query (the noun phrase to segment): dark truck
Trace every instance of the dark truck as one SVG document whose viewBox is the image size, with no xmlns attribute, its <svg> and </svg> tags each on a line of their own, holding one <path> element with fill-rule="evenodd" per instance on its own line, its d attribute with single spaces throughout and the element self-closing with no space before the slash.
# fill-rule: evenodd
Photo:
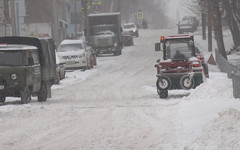
<svg viewBox="0 0 240 150">
<path fill-rule="evenodd" d="M 120 13 L 116 12 L 117 13 L 106 13 L 92 14 L 88 15 L 86 32 L 87 40 L 90 45 L 95 51 L 97 55 L 100 54 L 107 54 L 112 53 L 115 55 L 121 55 L 122 51 L 123 44 L 122 40 L 122 36 L 121 31 L 122 33 L 121 22 L 121 18 Z"/>
<path fill-rule="evenodd" d="M 0 102 L 4 103 L 6 97 L 21 97 L 22 104 L 25 104 L 31 101 L 31 96 L 37 96 L 39 102 L 43 102 L 51 97 L 51 87 L 54 83 L 54 79 L 56 74 L 56 68 L 55 45 L 53 39 L 47 38 L 42 39 L 30 37 L 0 37 L 0 98 Z"/>
</svg>

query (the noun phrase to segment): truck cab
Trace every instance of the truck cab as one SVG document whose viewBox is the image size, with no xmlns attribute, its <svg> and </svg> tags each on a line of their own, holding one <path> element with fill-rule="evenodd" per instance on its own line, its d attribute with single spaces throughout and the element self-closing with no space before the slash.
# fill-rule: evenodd
<svg viewBox="0 0 240 150">
<path fill-rule="evenodd" d="M 121 23 L 121 19 L 120 14 L 121 13 L 118 12 L 114 13 L 106 13 L 92 14 L 88 15 L 88 26 L 86 30 L 87 34 L 86 32 L 88 42 L 90 45 L 95 51 L 97 55 L 100 54 L 108 54 L 112 53 L 115 55 L 121 55 L 122 51 L 123 44 L 122 40 L 122 36 L 121 31 L 122 33 Z"/>
</svg>

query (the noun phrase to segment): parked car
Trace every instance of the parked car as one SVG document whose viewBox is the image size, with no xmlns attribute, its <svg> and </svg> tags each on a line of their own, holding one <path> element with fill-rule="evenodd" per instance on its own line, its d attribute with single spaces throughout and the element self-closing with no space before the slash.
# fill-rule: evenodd
<svg viewBox="0 0 240 150">
<path fill-rule="evenodd" d="M 155 50 L 160 51 L 163 46 L 163 59 L 157 60 L 157 64 L 155 66 L 157 69 L 157 80 L 156 85 L 158 94 L 160 98 L 168 98 L 168 90 L 175 89 L 191 89 L 196 87 L 202 83 L 204 78 L 203 73 L 208 74 L 202 65 L 203 64 L 201 59 L 196 52 L 194 44 L 194 37 L 187 35 L 183 35 L 179 36 L 162 36 L 160 43 L 155 43 Z"/>
<path fill-rule="evenodd" d="M 198 27 L 200 22 L 197 18 L 196 16 L 184 16 L 182 19 L 182 21 L 188 20 L 192 20 L 195 28 L 197 31 L 197 27 Z"/>
<path fill-rule="evenodd" d="M 4 103 L 6 97 L 21 97 L 21 103 L 24 104 L 29 103 L 31 99 L 31 96 L 37 96 L 39 102 L 44 102 L 51 97 L 51 87 L 54 83 L 54 79 L 56 72 L 55 47 L 53 39 L 47 38 L 41 39 L 30 37 L 26 37 L 15 36 L 11 37 L 0 37 L 0 43 L 4 43 L 5 45 L 0 46 L 0 102 Z"/>
<path fill-rule="evenodd" d="M 194 25 L 193 20 L 182 20 L 184 21 L 180 21 L 178 24 L 178 33 L 181 34 L 185 32 L 194 32 L 196 30 Z"/>
<path fill-rule="evenodd" d="M 123 27 L 123 31 L 126 31 L 131 32 L 129 33 L 133 36 L 139 37 L 139 31 L 137 27 L 134 23 L 126 23 L 128 24 L 124 24 Z"/>
<path fill-rule="evenodd" d="M 96 56 L 94 52 L 91 48 L 86 45 L 85 41 L 81 40 L 65 40 L 61 42 L 57 50 L 57 54 L 59 58 L 60 62 L 60 63 L 64 64 L 65 68 L 68 69 L 90 69 L 94 67 L 97 63 L 96 60 Z"/>
<path fill-rule="evenodd" d="M 129 31 L 123 31 L 122 33 L 123 41 L 123 45 L 126 46 L 133 46 L 134 44 L 133 38 L 130 33 Z"/>
<path fill-rule="evenodd" d="M 59 84 L 61 82 L 59 81 L 65 78 L 65 76 L 66 72 L 65 67 L 63 63 L 60 63 L 58 56 L 56 54 L 56 66 L 57 64 L 56 68 L 56 72 L 55 81 L 54 79 L 55 84 Z"/>
</svg>

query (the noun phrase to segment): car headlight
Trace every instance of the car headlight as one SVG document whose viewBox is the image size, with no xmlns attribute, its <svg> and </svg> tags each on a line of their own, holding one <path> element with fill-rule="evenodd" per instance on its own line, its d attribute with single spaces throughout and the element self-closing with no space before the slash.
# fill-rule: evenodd
<svg viewBox="0 0 240 150">
<path fill-rule="evenodd" d="M 116 43 L 114 43 L 114 47 L 117 47 L 118 44 Z"/>
<path fill-rule="evenodd" d="M 12 74 L 11 77 L 12 80 L 16 80 L 17 79 L 17 75 L 16 74 Z"/>
<path fill-rule="evenodd" d="M 81 55 L 80 53 L 79 58 L 85 57 L 87 55 L 84 53 L 82 54 Z"/>
<path fill-rule="evenodd" d="M 136 32 L 136 30 L 133 30 L 133 32 Z"/>
</svg>

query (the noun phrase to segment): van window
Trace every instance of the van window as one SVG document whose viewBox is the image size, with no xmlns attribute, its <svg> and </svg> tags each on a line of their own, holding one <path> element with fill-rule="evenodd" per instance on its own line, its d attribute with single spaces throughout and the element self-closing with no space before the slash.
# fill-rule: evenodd
<svg viewBox="0 0 240 150">
<path fill-rule="evenodd" d="M 33 61 L 34 59 L 34 64 L 39 64 L 39 60 L 38 53 L 37 51 L 33 51 L 32 53 Z"/>
<path fill-rule="evenodd" d="M 0 66 L 18 66 L 22 65 L 23 60 L 23 56 L 22 52 L 17 51 L 13 52 L 15 51 L 8 52 L 4 51 L 0 51 Z"/>
</svg>

